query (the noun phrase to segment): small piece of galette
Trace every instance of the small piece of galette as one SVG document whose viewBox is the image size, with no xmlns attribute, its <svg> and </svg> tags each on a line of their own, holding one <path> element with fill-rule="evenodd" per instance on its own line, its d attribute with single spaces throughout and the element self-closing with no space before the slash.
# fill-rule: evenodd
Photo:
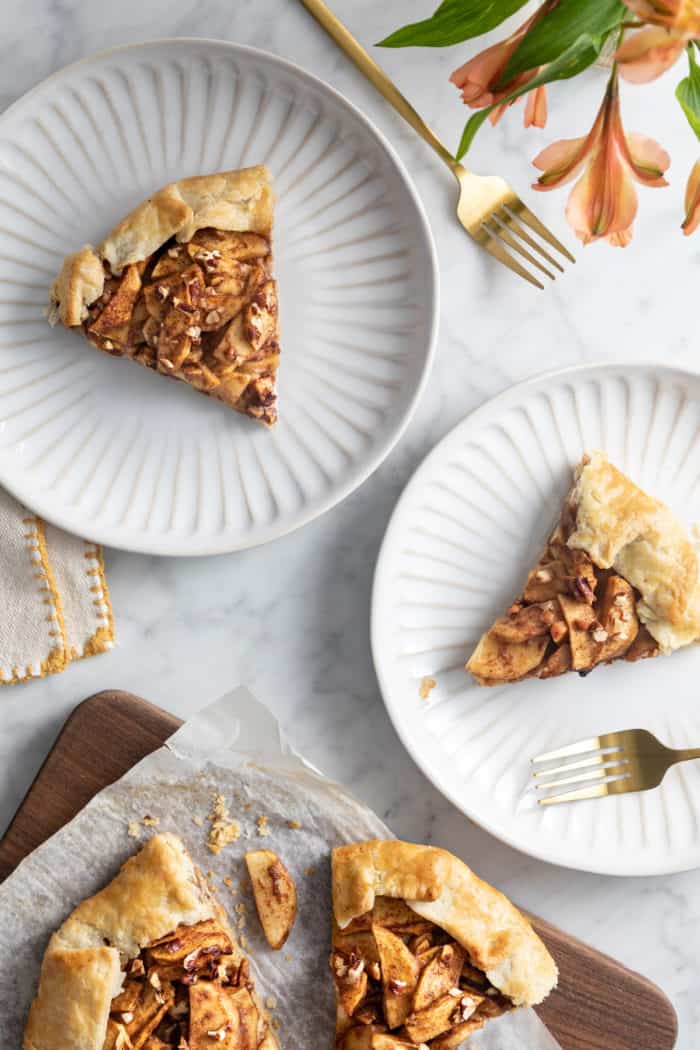
<svg viewBox="0 0 700 1050">
<path fill-rule="evenodd" d="M 276 421 L 276 378 L 279 360 L 277 289 L 272 270 L 273 195 L 267 168 L 257 167 L 184 179 L 162 188 L 121 221 L 95 250 L 90 244 L 66 258 L 51 290 L 49 320 L 80 329 L 89 342 L 111 356 L 125 356 L 167 377 L 174 378 L 269 426 Z"/>
<path fill-rule="evenodd" d="M 376 840 L 335 848 L 332 859 L 333 928 L 331 966 L 335 982 L 337 1003 L 336 1050 L 455 1050 L 487 1021 L 517 1007 L 538 1004 L 557 983 L 557 968 L 546 947 L 520 912 L 499 892 L 475 876 L 465 863 L 443 849 L 392 840 Z"/>
<path fill-rule="evenodd" d="M 24 1038 L 24 1050 L 214 1050 L 280 1050 L 251 978 L 248 961 L 238 946 L 220 905 L 215 900 L 179 838 L 170 834 L 158 834 L 130 859 L 107 887 L 79 905 L 50 941 L 42 963 L 38 992 L 29 1012 Z"/>
<path fill-rule="evenodd" d="M 598 451 L 584 457 L 575 472 L 574 484 L 563 505 L 560 520 L 518 598 L 481 638 L 466 667 L 481 685 L 498 685 L 531 677 L 547 679 L 572 671 L 585 675 L 598 665 L 618 660 L 634 661 L 667 653 L 700 639 L 700 578 L 697 554 L 682 525 L 664 504 L 644 492 L 607 460 L 605 453 Z"/>
</svg>

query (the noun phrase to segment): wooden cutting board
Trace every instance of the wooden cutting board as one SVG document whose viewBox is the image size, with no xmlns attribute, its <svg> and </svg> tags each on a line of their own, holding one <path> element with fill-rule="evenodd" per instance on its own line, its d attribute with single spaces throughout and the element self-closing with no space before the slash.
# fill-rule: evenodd
<svg viewBox="0 0 700 1050">
<path fill-rule="evenodd" d="M 159 747 L 182 723 L 172 715 L 130 694 L 108 690 L 85 701 L 72 713 L 0 843 L 0 878 L 5 878 L 25 856 L 73 817 L 97 791 L 116 780 L 143 757 Z M 564 1050 L 672 1050 L 677 1038 L 677 1021 L 674 1009 L 662 991 L 651 982 L 534 916 L 533 924 L 550 949 L 560 967 L 560 985 L 538 1012 Z"/>
</svg>

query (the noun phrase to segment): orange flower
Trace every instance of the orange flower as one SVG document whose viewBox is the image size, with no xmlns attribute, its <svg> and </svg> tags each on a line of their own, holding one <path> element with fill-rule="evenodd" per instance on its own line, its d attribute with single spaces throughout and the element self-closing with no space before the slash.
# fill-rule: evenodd
<svg viewBox="0 0 700 1050">
<path fill-rule="evenodd" d="M 695 164 L 690 174 L 686 189 L 685 200 L 686 216 L 682 226 L 685 235 L 690 235 L 700 224 L 700 159 Z"/>
<path fill-rule="evenodd" d="M 530 25 L 529 21 L 507 39 L 482 51 L 452 73 L 449 80 L 461 90 L 463 102 L 472 108 L 480 109 L 493 104 L 509 93 L 512 88 L 497 90 L 495 86 L 499 81 L 508 61 Z"/>
<path fill-rule="evenodd" d="M 522 73 L 503 86 L 498 86 L 508 62 L 528 30 L 547 13 L 557 0 L 545 0 L 544 4 L 521 26 L 511 36 L 479 53 L 452 73 L 449 80 L 460 89 L 464 103 L 472 108 L 479 109 L 493 105 L 517 88 L 525 85 L 537 75 L 539 69 L 530 70 Z M 545 86 L 540 86 L 528 96 L 524 119 L 525 126 L 545 127 L 547 111 Z M 494 126 L 513 102 L 507 102 L 492 111 L 488 117 Z"/>
<path fill-rule="evenodd" d="M 613 73 L 594 124 L 587 136 L 554 143 L 537 156 L 533 162 L 543 173 L 533 187 L 537 190 L 551 190 L 570 181 L 583 172 L 570 195 L 567 207 L 567 220 L 584 244 L 602 238 L 617 246 L 626 246 L 632 238 L 632 226 L 637 210 L 637 198 L 632 179 L 648 186 L 667 186 L 663 174 L 671 163 L 668 154 L 652 139 L 636 134 L 625 134 L 621 122 L 617 76 Z"/>
<path fill-rule="evenodd" d="M 621 76 L 626 80 L 633 83 L 644 83 L 655 79 L 673 65 L 685 49 L 688 37 L 683 33 L 657 26 L 649 26 L 625 40 L 615 54 Z"/>
<path fill-rule="evenodd" d="M 624 0 L 627 7 L 635 14 L 646 22 L 679 30 L 690 36 L 700 35 L 700 0 Z"/>
</svg>

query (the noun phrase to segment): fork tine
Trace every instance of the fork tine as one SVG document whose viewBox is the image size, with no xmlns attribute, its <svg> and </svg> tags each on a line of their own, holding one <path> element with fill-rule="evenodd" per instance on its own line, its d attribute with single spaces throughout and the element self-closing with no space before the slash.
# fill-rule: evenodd
<svg viewBox="0 0 700 1050">
<path fill-rule="evenodd" d="M 575 263 L 575 258 L 567 248 L 563 245 L 522 201 L 519 201 L 520 206 L 518 209 L 514 209 L 514 213 L 520 217 L 537 233 L 553 247 L 566 257 L 570 262 Z"/>
<path fill-rule="evenodd" d="M 582 740 L 578 742 L 543 754 L 535 757 L 530 761 L 534 764 L 557 759 L 564 759 L 570 756 L 574 756 L 583 755 L 589 752 L 595 752 L 601 749 L 601 737 L 594 737 Z"/>
<path fill-rule="evenodd" d="M 482 242 L 482 246 L 501 263 L 518 274 L 531 284 L 537 287 L 541 290 L 544 290 L 544 285 L 531 274 L 522 266 L 506 251 L 502 245 L 498 242 L 489 234 L 488 239 Z"/>
<path fill-rule="evenodd" d="M 617 779 L 627 779 L 629 775 L 622 770 L 607 769 L 604 767 L 599 767 L 588 772 L 577 772 L 570 776 L 564 777 L 553 781 L 543 782 L 538 782 L 536 786 L 536 790 L 541 790 L 558 788 L 566 785 L 604 779 L 609 776 L 613 776 Z"/>
<path fill-rule="evenodd" d="M 512 236 L 506 224 L 501 222 L 496 214 L 490 216 L 499 224 L 497 229 L 493 229 L 484 222 L 483 227 L 491 236 L 504 242 L 512 249 L 517 252 L 538 269 L 551 279 L 555 280 L 555 275 L 549 270 Z"/>
<path fill-rule="evenodd" d="M 574 801 L 604 797 L 610 793 L 608 784 L 601 784 L 563 793 L 564 794 L 538 799 L 538 805 L 545 806 Z"/>
<path fill-rule="evenodd" d="M 500 223 L 506 225 L 509 229 L 558 270 L 563 273 L 565 268 L 540 244 L 531 237 L 522 223 L 518 222 L 515 214 L 508 212 L 504 206 L 503 212 L 506 217 L 505 221 L 501 213 L 494 213 L 494 218 Z"/>
<path fill-rule="evenodd" d="M 578 762 L 569 762 L 558 766 L 540 770 L 535 770 L 532 775 L 540 783 L 544 785 L 545 782 L 537 779 L 577 770 L 583 770 L 603 767 L 612 765 L 629 764 L 629 760 L 623 757 L 619 757 L 612 755 L 595 755 Z"/>
</svg>

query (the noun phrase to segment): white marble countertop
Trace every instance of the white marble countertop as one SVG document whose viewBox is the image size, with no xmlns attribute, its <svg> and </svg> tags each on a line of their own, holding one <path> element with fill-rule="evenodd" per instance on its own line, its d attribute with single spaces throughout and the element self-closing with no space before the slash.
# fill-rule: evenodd
<svg viewBox="0 0 700 1050">
<path fill-rule="evenodd" d="M 625 125 L 656 137 L 672 152 L 671 189 L 643 190 L 633 246 L 623 251 L 600 244 L 579 251 L 575 269 L 541 295 L 482 258 L 450 219 L 454 191 L 447 172 L 351 67 L 294 0 L 124 0 L 111 4 L 72 0 L 3 0 L 0 10 L 0 110 L 52 71 L 97 49 L 147 38 L 192 35 L 236 40 L 280 53 L 325 79 L 364 109 L 394 144 L 413 174 L 433 225 L 442 271 L 442 330 L 432 379 L 407 434 L 382 468 L 343 504 L 301 531 L 261 549 L 214 559 L 162 560 L 109 551 L 106 559 L 119 639 L 115 651 L 73 666 L 62 676 L 0 690 L 0 827 L 7 823 L 67 716 L 78 701 L 107 686 L 130 690 L 184 717 L 237 683 L 246 683 L 275 711 L 296 745 L 309 759 L 373 805 L 399 835 L 448 845 L 518 902 L 654 979 L 669 993 L 680 1015 L 680 1050 L 698 1050 L 700 1034 L 700 873 L 639 880 L 605 878 L 554 868 L 514 852 L 471 824 L 432 788 L 405 753 L 385 714 L 369 654 L 368 615 L 373 568 L 384 529 L 399 493 L 420 460 L 449 428 L 486 398 L 537 371 L 605 358 L 693 361 L 698 306 L 690 285 L 700 260 L 700 233 L 687 240 L 679 233 L 685 177 L 699 150 L 676 105 L 669 81 L 622 92 Z M 550 92 L 552 114 L 546 131 L 524 131 L 517 109 L 496 129 L 483 128 L 470 161 L 477 170 L 504 173 L 525 195 L 533 171 L 528 162 L 549 140 L 586 133 L 598 106 L 603 74 L 596 69 L 574 85 L 560 84 Z M 376 51 L 375 55 L 453 149 L 466 116 L 447 75 L 477 48 L 471 43 L 447 50 Z M 405 22 L 429 15 L 437 0 L 335 0 L 335 10 L 367 46 Z M 535 197 L 536 210 L 574 247 L 563 218 L 564 191 Z"/>
</svg>

